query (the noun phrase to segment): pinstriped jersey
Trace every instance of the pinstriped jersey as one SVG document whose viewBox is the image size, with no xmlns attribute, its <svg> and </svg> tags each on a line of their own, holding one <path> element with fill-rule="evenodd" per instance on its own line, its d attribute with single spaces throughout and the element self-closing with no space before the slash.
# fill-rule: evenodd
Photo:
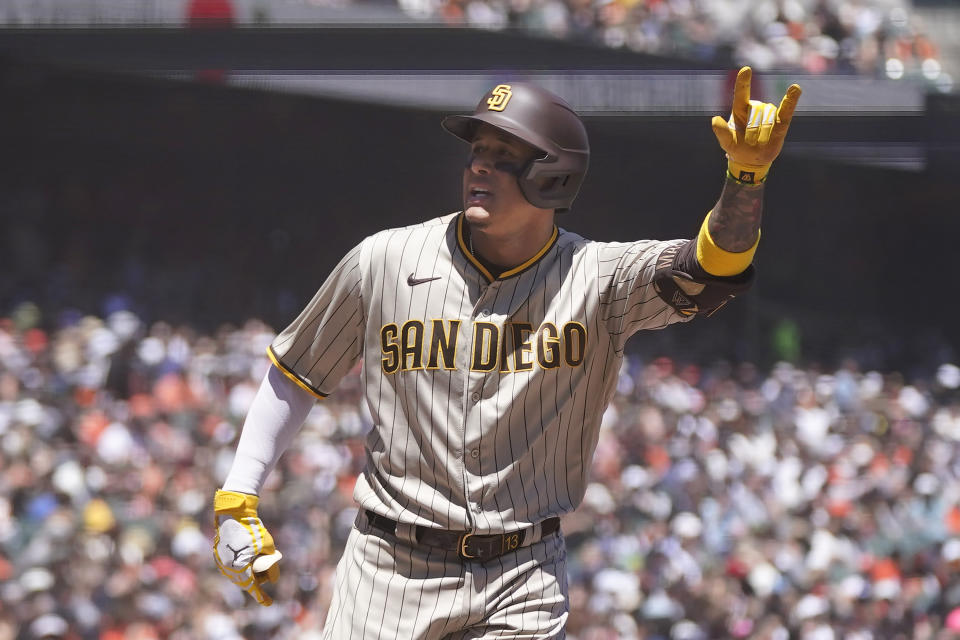
<svg viewBox="0 0 960 640">
<path fill-rule="evenodd" d="M 663 301 L 651 286 L 657 259 L 663 249 L 686 240 L 597 243 L 555 227 L 551 239 L 531 260 L 494 278 L 470 252 L 462 214 L 451 214 L 416 225 L 383 231 L 365 239 L 345 256 L 300 315 L 273 342 L 268 352 L 274 364 L 301 386 L 321 398 L 333 392 L 341 378 L 362 358 L 362 381 L 374 426 L 366 441 L 366 468 L 357 482 L 354 496 L 361 507 L 404 523 L 487 534 L 519 529 L 576 509 L 584 494 L 602 415 L 614 392 L 626 341 L 634 332 L 688 320 Z"/>
</svg>

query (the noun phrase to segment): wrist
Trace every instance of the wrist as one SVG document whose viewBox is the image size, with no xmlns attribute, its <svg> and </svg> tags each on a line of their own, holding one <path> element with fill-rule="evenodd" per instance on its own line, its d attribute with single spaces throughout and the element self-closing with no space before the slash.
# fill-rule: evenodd
<svg viewBox="0 0 960 640">
<path fill-rule="evenodd" d="M 742 184 L 762 184 L 766 179 L 771 164 L 761 165 L 753 165 L 737 162 L 733 159 L 728 157 L 728 162 L 727 173 L 730 178 Z"/>
<path fill-rule="evenodd" d="M 256 516 L 259 499 L 258 496 L 220 489 L 216 491 L 214 499 L 214 511 L 218 514 L 226 514 L 246 516 Z"/>
</svg>

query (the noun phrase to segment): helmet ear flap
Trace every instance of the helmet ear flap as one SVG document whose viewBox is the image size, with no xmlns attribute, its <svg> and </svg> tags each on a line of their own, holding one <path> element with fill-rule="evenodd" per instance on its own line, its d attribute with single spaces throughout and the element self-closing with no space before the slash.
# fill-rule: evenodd
<svg viewBox="0 0 960 640">
<path fill-rule="evenodd" d="M 585 175 L 589 157 L 587 152 L 564 150 L 564 155 L 558 156 L 548 155 L 543 158 L 532 161 L 525 172 L 518 180 L 522 193 L 531 204 L 544 209 L 554 209 L 558 212 L 568 211 L 573 199 L 576 195 Z"/>
</svg>

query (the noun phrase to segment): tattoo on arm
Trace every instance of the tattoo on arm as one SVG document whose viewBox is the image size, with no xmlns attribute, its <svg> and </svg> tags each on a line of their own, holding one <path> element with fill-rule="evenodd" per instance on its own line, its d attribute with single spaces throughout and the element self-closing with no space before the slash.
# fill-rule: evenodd
<svg viewBox="0 0 960 640">
<path fill-rule="evenodd" d="M 745 185 L 727 177 L 721 195 L 710 216 L 708 230 L 715 243 L 723 250 L 735 253 L 746 251 L 754 245 L 757 239 L 762 215 L 764 185 Z"/>
</svg>

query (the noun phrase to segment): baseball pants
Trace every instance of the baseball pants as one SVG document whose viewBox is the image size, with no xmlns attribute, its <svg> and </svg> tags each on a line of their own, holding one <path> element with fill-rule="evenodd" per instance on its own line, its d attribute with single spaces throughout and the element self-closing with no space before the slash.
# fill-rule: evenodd
<svg viewBox="0 0 960 640">
<path fill-rule="evenodd" d="M 399 529 L 394 536 L 371 527 L 361 510 L 336 571 L 336 588 L 322 636 L 324 640 L 452 640 L 510 638 L 563 638 L 568 609 L 565 542 L 560 531 L 538 542 L 485 562 L 461 560 L 455 552 L 410 543 Z"/>
</svg>

